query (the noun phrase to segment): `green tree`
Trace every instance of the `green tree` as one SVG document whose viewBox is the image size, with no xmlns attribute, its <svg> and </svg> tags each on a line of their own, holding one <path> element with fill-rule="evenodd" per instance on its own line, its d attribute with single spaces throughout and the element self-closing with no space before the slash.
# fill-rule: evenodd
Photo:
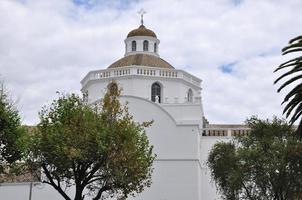
<svg viewBox="0 0 302 200">
<path fill-rule="evenodd" d="M 239 200 L 302 200 L 302 142 L 293 135 L 294 130 L 284 121 L 275 118 L 271 121 L 267 120 L 262 120 L 255 118 L 250 118 L 247 123 L 251 129 L 249 134 L 245 136 L 238 136 L 229 142 L 222 142 L 215 144 L 210 152 L 207 163 L 210 169 L 212 177 L 223 199 Z"/>
<path fill-rule="evenodd" d="M 122 106 L 118 99 L 120 94 L 116 84 L 113 84 L 117 87 L 112 87 L 105 95 L 101 104 L 93 105 L 95 106 L 88 105 L 76 95 L 64 95 L 53 101 L 50 107 L 43 109 L 40 114 L 41 122 L 37 125 L 37 130 L 33 135 L 31 142 L 31 162 L 29 162 L 33 169 L 41 167 L 46 178 L 43 182 L 50 185 L 56 189 L 64 199 L 83 200 L 87 194 L 95 200 L 102 199 L 108 196 L 114 196 L 119 199 L 142 192 L 144 188 L 150 186 L 151 182 L 152 165 L 154 158 L 152 150 L 144 130 L 150 123 L 139 124 L 134 121 L 126 106 Z M 76 190 L 73 197 L 68 196 L 63 188 L 74 186 Z"/>
<path fill-rule="evenodd" d="M 0 175 L 7 173 L 6 169 L 10 168 L 17 161 L 21 159 L 23 154 L 22 155 L 23 150 L 22 145 L 22 139 L 24 135 L 24 130 L 21 126 L 20 116 L 12 101 L 8 96 L 8 94 L 3 85 L 3 83 L 0 83 Z M 2 181 L 4 180 L 0 180 L 0 182 Z"/>
<path fill-rule="evenodd" d="M 288 93 L 283 100 L 282 104 L 286 104 L 283 111 L 287 118 L 290 117 L 290 125 L 297 121 L 301 117 L 302 111 L 302 73 L 301 75 L 302 69 L 302 55 L 294 58 L 288 61 L 281 64 L 275 71 L 275 72 L 286 69 L 288 70 L 274 81 L 275 84 L 279 82 L 280 80 L 284 80 L 284 77 L 288 79 L 279 87 L 278 92 L 279 92 L 285 88 L 292 86 L 291 90 Z M 302 35 L 297 37 L 290 40 L 288 46 L 282 49 L 282 54 L 285 55 L 291 53 L 298 53 L 302 51 Z M 296 132 L 299 136 L 302 140 L 302 120 L 301 118 Z"/>
</svg>

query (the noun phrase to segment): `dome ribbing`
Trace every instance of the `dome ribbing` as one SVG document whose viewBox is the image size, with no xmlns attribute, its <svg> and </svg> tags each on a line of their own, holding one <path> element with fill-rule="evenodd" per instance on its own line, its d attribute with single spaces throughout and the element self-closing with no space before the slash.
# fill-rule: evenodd
<svg viewBox="0 0 302 200">
<path fill-rule="evenodd" d="M 128 33 L 127 38 L 135 36 L 148 36 L 157 38 L 156 34 L 151 30 L 146 28 L 144 25 L 140 25 L 139 28 L 133 30 Z"/>
</svg>

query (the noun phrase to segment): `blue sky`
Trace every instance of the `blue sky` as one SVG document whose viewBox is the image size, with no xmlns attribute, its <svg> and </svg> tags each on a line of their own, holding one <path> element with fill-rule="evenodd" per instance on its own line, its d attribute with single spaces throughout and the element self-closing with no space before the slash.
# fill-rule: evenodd
<svg viewBox="0 0 302 200">
<path fill-rule="evenodd" d="M 272 81 L 279 75 L 272 73 L 275 68 L 289 57 L 281 55 L 281 50 L 287 43 L 289 39 L 301 34 L 302 20 L 300 14 L 302 7 L 302 1 L 298 0 L 210 0 L 188 0 L 184 1 L 176 0 L 107 1 L 103 0 L 56 0 L 48 1 L 26 0 L 0 0 L 0 79 L 4 80 L 7 87 L 16 101 L 22 116 L 23 124 L 35 124 L 38 119 L 38 111 L 52 99 L 56 97 L 56 91 L 79 93 L 81 87 L 80 81 L 90 70 L 103 69 L 124 55 L 124 39 L 129 31 L 139 26 L 140 17 L 137 13 L 142 7 L 146 10 L 145 25 L 156 33 L 161 41 L 159 48 L 160 56 L 176 68 L 186 70 L 203 80 L 202 87 L 202 93 L 204 112 L 210 123 L 242 123 L 248 116 L 255 115 L 265 118 L 275 115 L 281 116 L 282 110 L 281 104 L 284 93 L 278 95 Z"/>
<path fill-rule="evenodd" d="M 219 69 L 224 73 L 232 74 L 233 70 L 233 66 L 237 65 L 236 64 L 236 62 L 232 62 L 234 63 L 227 63 L 220 65 Z"/>
<path fill-rule="evenodd" d="M 106 8 L 111 7 L 116 9 L 123 10 L 129 9 L 132 5 L 139 2 L 139 0 L 72 0 L 73 3 L 78 6 L 82 6 L 86 8 L 87 9 L 92 9 L 96 7 Z"/>
</svg>

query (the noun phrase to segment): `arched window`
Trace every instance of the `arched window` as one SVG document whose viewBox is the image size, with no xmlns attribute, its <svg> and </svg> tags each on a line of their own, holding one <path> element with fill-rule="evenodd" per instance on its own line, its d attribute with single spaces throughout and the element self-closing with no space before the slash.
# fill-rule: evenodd
<svg viewBox="0 0 302 200">
<path fill-rule="evenodd" d="M 151 99 L 154 103 L 155 102 L 161 103 L 161 87 L 159 83 L 153 83 L 151 89 Z"/>
<path fill-rule="evenodd" d="M 109 83 L 107 87 L 110 94 L 113 95 L 117 95 L 118 93 L 118 86 L 116 82 L 112 82 L 110 83 Z"/>
<path fill-rule="evenodd" d="M 136 51 L 136 41 L 132 41 L 132 51 Z"/>
<path fill-rule="evenodd" d="M 149 42 L 146 40 L 143 42 L 143 51 L 148 51 Z"/>
<path fill-rule="evenodd" d="M 83 100 L 86 104 L 88 101 L 88 90 L 86 90 L 83 94 Z"/>
<path fill-rule="evenodd" d="M 193 93 L 192 89 L 189 89 L 187 93 L 187 101 L 189 102 L 193 102 Z"/>
<path fill-rule="evenodd" d="M 157 43 L 154 43 L 154 53 L 157 53 Z"/>
</svg>

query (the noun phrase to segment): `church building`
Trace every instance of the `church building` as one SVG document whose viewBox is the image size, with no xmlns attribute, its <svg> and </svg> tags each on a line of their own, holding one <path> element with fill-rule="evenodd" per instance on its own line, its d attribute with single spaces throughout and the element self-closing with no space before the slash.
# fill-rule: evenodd
<svg viewBox="0 0 302 200">
<path fill-rule="evenodd" d="M 201 99 L 201 80 L 197 77 L 182 70 L 175 69 L 172 65 L 160 57 L 160 41 L 155 33 L 141 24 L 139 27 L 129 32 L 125 40 L 125 53 L 123 57 L 110 65 L 107 69 L 94 71 L 90 71 L 81 82 L 82 86 L 82 91 L 89 104 L 94 103 L 100 100 L 105 93 L 108 84 L 114 80 L 122 90 L 121 100 L 128 103 L 130 113 L 134 116 L 134 120 L 140 122 L 154 120 L 152 126 L 146 130 L 150 142 L 154 147 L 154 151 L 157 157 L 153 164 L 154 170 L 152 178 L 152 186 L 146 190 L 135 199 L 144 200 L 182 200 L 186 199 L 191 200 L 201 200 L 203 195 L 202 188 L 204 168 L 200 146 L 201 142 L 203 122 L 203 111 Z"/>
<path fill-rule="evenodd" d="M 128 199 L 139 200 L 210 200 L 219 199 L 214 183 L 211 181 L 210 172 L 206 166 L 206 162 L 209 151 L 215 142 L 229 140 L 233 135 L 245 133 L 248 129 L 242 126 L 230 125 L 209 125 L 205 119 L 202 102 L 202 80 L 186 71 L 174 68 L 171 64 L 160 56 L 160 41 L 156 33 L 145 26 L 142 19 L 140 27 L 129 32 L 125 40 L 125 55 L 104 69 L 89 72 L 81 81 L 82 86 L 81 90 L 86 101 L 92 104 L 102 99 L 108 85 L 114 80 L 122 90 L 121 101 L 128 104 L 129 110 L 135 121 L 141 122 L 154 120 L 153 125 L 145 130 L 150 142 L 154 147 L 154 152 L 157 156 L 153 164 L 152 185 L 136 196 Z M 33 200 L 46 200 L 61 199 L 57 194 L 49 196 L 57 192 L 48 186 L 41 189 L 33 187 Z M 8 189 L 0 189 L 0 195 L 4 193 L 9 199 L 18 200 L 17 194 L 9 194 L 13 189 L 9 185 Z M 28 191 L 25 186 L 16 186 L 24 196 Z"/>
<path fill-rule="evenodd" d="M 218 198 L 214 185 L 211 181 L 210 174 L 206 166 L 206 161 L 209 150 L 218 138 L 223 141 L 236 132 L 236 128 L 232 130 L 227 127 L 220 126 L 207 125 L 203 111 L 201 91 L 201 79 L 183 70 L 175 69 L 171 64 L 160 57 L 160 41 L 155 33 L 151 30 L 145 27 L 142 21 L 139 27 L 129 32 L 125 40 L 125 53 L 122 58 L 114 62 L 105 69 L 94 71 L 90 71 L 81 82 L 82 86 L 82 91 L 87 101 L 92 104 L 101 100 L 109 83 L 114 80 L 122 90 L 121 100 L 128 103 L 129 109 L 135 120 L 140 122 L 154 120 L 154 122 L 151 127 L 147 129 L 147 135 L 154 148 L 157 157 L 153 165 L 154 169 L 151 187 L 146 189 L 143 193 L 138 195 L 135 199 L 140 200 L 212 200 Z"/>
</svg>

